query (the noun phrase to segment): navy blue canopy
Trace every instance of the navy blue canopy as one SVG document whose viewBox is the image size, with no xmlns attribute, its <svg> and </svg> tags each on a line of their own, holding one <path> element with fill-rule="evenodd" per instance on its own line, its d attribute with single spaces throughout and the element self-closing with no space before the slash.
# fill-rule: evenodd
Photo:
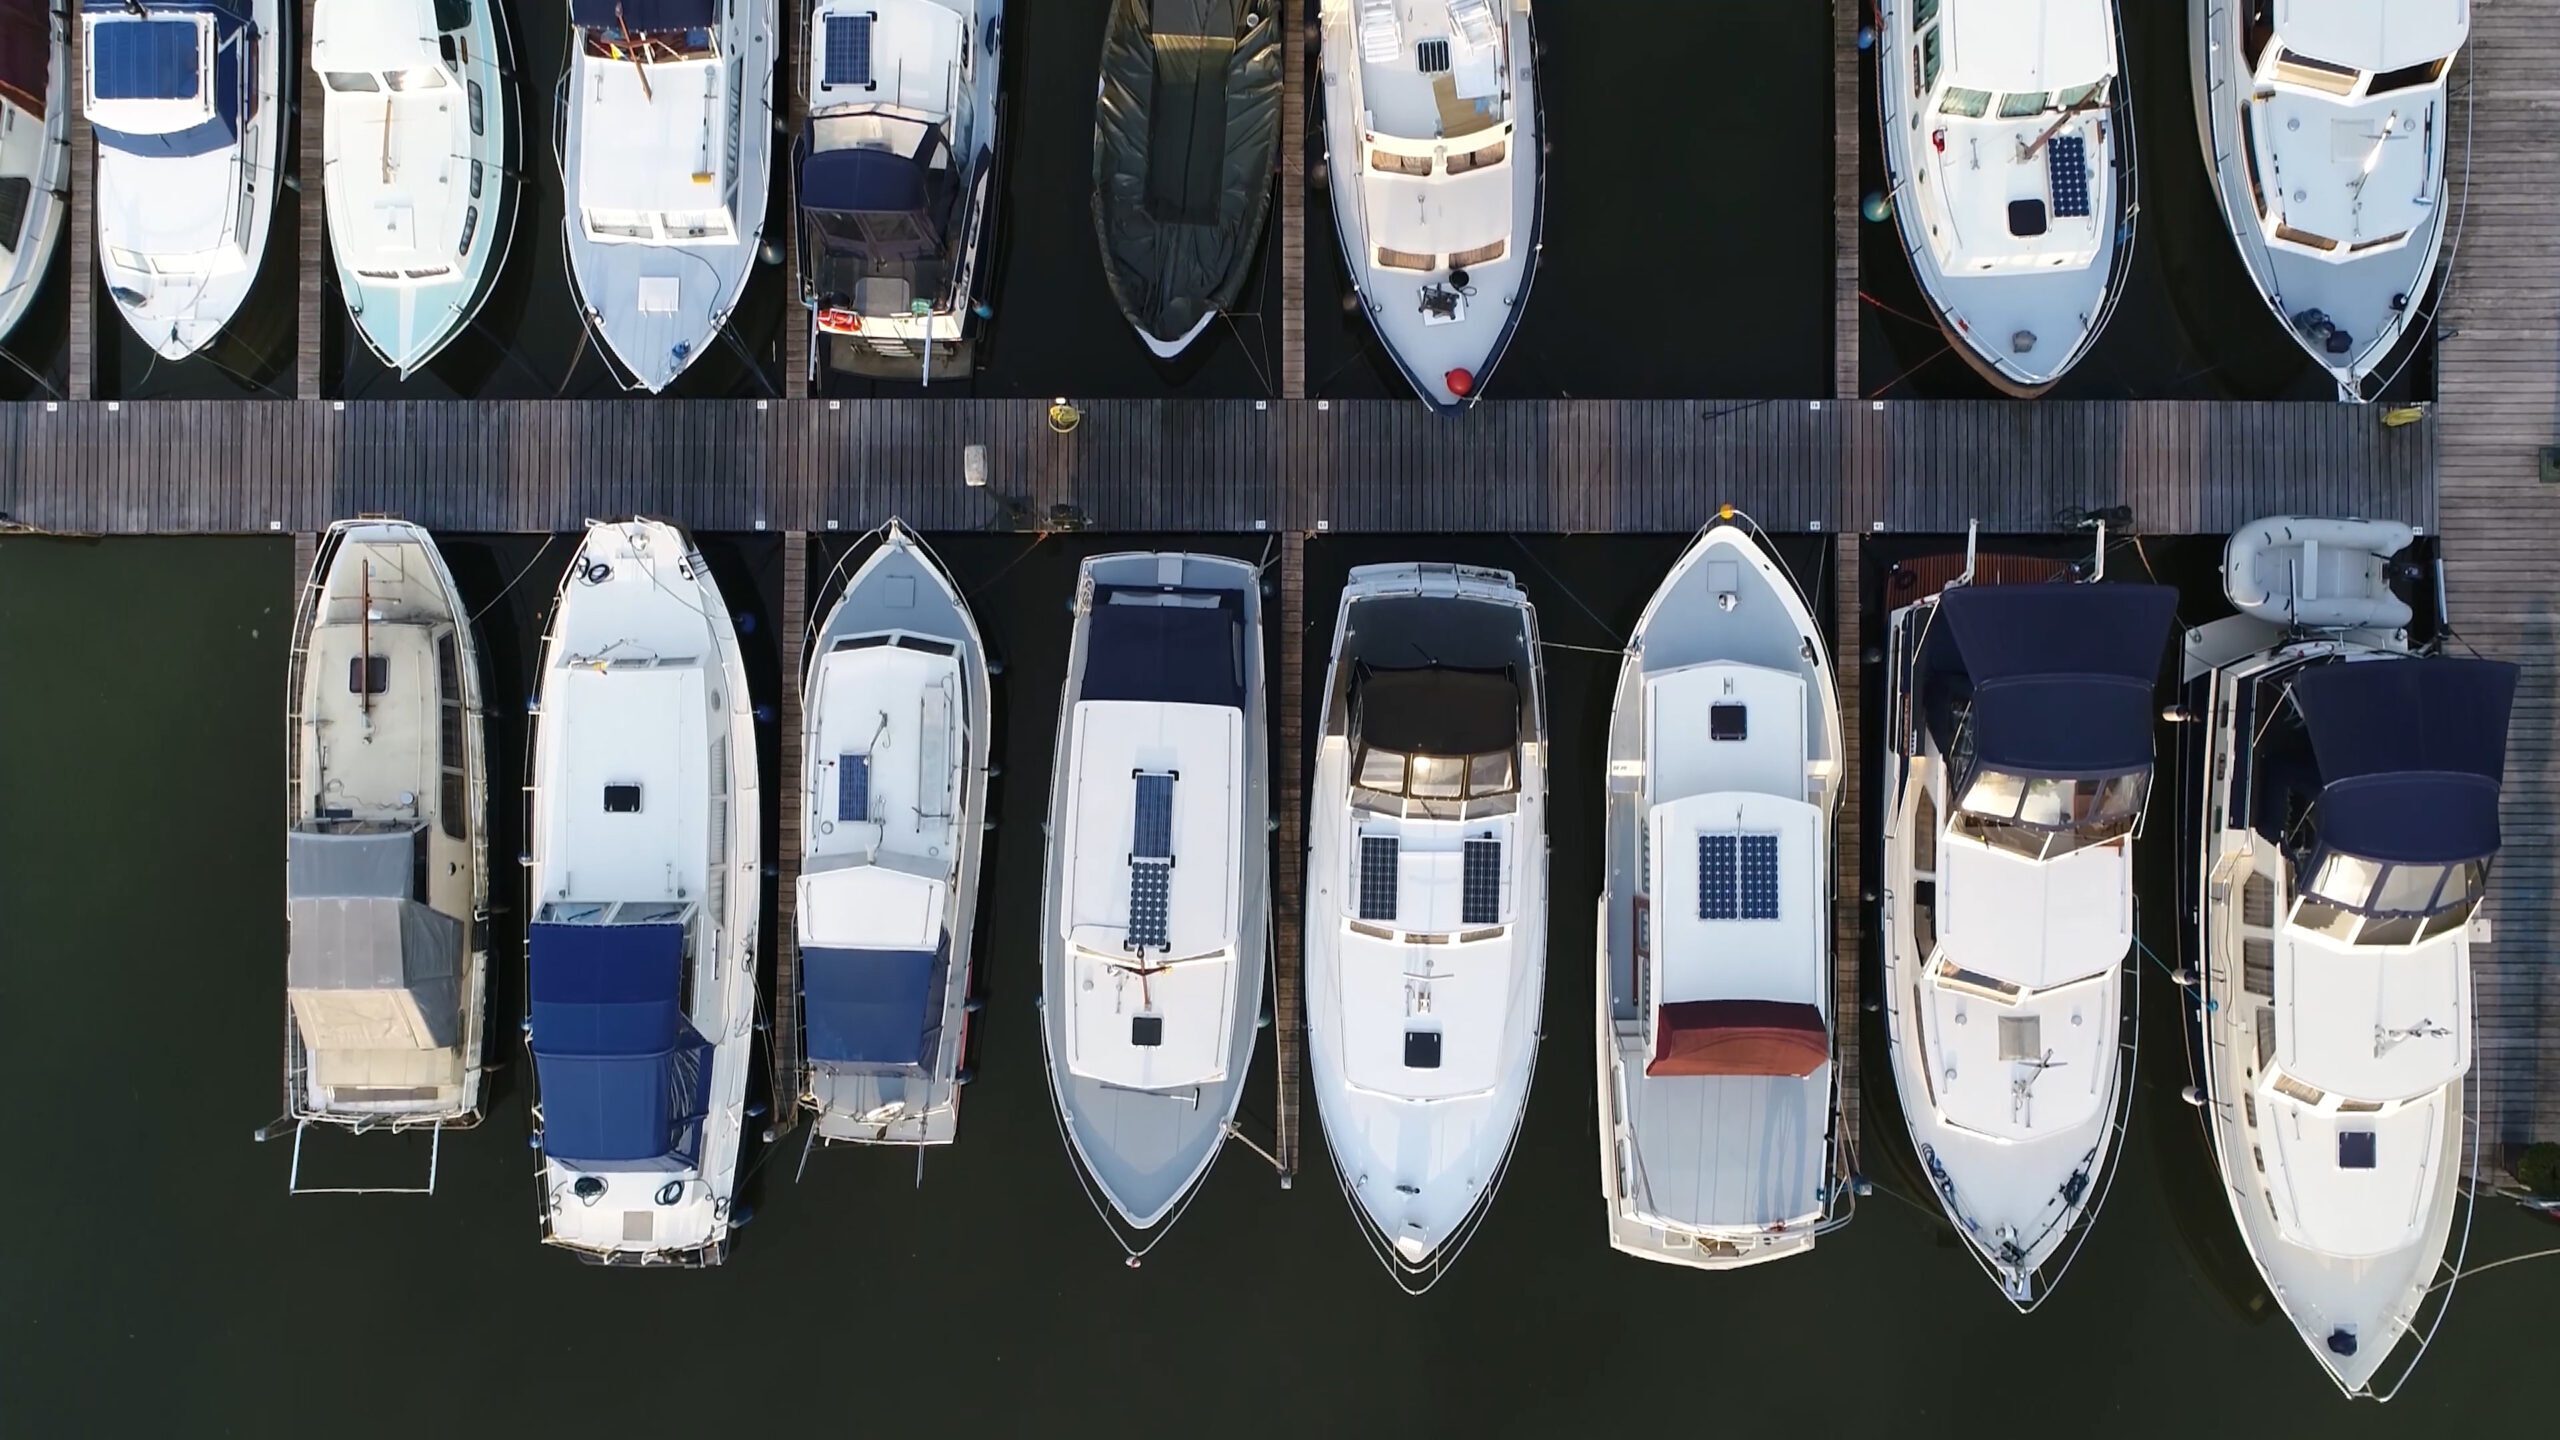
<svg viewBox="0 0 2560 1440">
<path fill-rule="evenodd" d="M 189 100 L 200 96 L 198 14 L 212 17 L 212 116 L 182 131 L 152 134 L 125 132 L 94 119 L 91 126 L 101 144 L 128 154 L 179 158 L 205 154 L 237 143 L 245 99 L 255 111 L 248 70 L 254 60 L 243 15 L 224 3 L 151 5 L 147 18 L 120 18 L 130 14 L 118 3 L 84 3 L 84 13 L 120 17 L 93 27 L 89 39 L 94 98 L 100 102 Z"/>
<path fill-rule="evenodd" d="M 1088 627 L 1085 678 L 1080 700 L 1204 704 L 1241 708 L 1244 700 L 1241 597 L 1236 591 L 1168 587 L 1163 589 L 1098 586 Z"/>
<path fill-rule="evenodd" d="M 572 0 L 571 17 L 576 26 L 600 30 L 610 36 L 626 30 L 635 33 L 709 29 L 718 24 L 719 7 L 715 0 Z"/>
<path fill-rule="evenodd" d="M 806 948 L 800 954 L 808 1056 L 812 1061 L 849 1066 L 906 1069 L 930 1066 L 938 1044 L 947 976 L 947 946 L 933 951 Z"/>
<path fill-rule="evenodd" d="M 2152 698 L 2176 602 L 2175 590 L 2154 584 L 2010 584 L 1960 587 L 1946 591 L 1940 604 L 1972 683 L 1975 753 L 1981 763 L 2012 774 L 2086 778 L 2143 768 L 2152 759 Z"/>
<path fill-rule="evenodd" d="M 200 92 L 199 26 L 192 16 L 172 16 L 96 26 L 90 45 L 93 96 L 100 100 L 146 99 L 173 100 L 194 98 Z"/>
<path fill-rule="evenodd" d="M 807 153 L 801 166 L 801 203 L 810 209 L 852 212 L 898 212 L 922 209 L 926 199 L 924 167 L 911 158 L 890 151 L 867 148 L 848 148 Z"/>
<path fill-rule="evenodd" d="M 551 1157 L 582 1163 L 678 1158 L 691 1162 L 708 1099 L 712 1049 L 683 1015 L 680 998 L 684 927 L 673 923 L 618 925 L 538 923 L 531 928 L 527 953 L 531 976 L 531 1037 L 543 1115 L 542 1147 Z"/>
<path fill-rule="evenodd" d="M 2322 786 L 2314 817 L 2323 846 L 2386 863 L 2443 864 L 2489 857 L 2500 845 L 2498 801 L 2517 666 L 2498 661 L 2450 658 L 2409 658 L 2314 666 L 2293 680 L 2290 691 L 2308 726 Z"/>
</svg>

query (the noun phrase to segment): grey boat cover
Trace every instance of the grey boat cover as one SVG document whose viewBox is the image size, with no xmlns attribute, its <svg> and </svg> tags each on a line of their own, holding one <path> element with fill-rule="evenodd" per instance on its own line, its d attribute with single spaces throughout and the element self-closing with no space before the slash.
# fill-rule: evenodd
<svg viewBox="0 0 2560 1440">
<path fill-rule="evenodd" d="M 1247 29 L 1248 6 L 1238 0 L 1114 0 L 1105 33 L 1095 133 L 1093 214 L 1110 289 L 1123 312 L 1141 330 L 1168 344 L 1184 337 L 1209 312 L 1231 307 L 1248 280 L 1270 202 L 1283 82 L 1274 3 Z"/>
<path fill-rule="evenodd" d="M 458 919 L 434 910 L 416 898 L 425 826 L 406 829 L 320 833 L 293 830 L 288 839 L 289 998 L 305 1043 L 315 1049 L 447 1049 L 459 1044 L 464 928 Z"/>
</svg>

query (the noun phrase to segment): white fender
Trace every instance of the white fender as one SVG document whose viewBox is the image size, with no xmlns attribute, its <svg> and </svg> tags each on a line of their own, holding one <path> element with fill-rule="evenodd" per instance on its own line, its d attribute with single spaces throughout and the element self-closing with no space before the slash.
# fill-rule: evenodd
<svg viewBox="0 0 2560 1440">
<path fill-rule="evenodd" d="M 2223 575 L 2226 597 L 2242 612 L 2275 625 L 2395 630 L 2410 623 L 2411 608 L 2391 593 L 2385 575 L 2385 562 L 2415 539 L 2414 528 L 2399 522 L 2301 517 L 2272 517 L 2255 521 L 2235 532 L 2226 544 Z"/>
</svg>

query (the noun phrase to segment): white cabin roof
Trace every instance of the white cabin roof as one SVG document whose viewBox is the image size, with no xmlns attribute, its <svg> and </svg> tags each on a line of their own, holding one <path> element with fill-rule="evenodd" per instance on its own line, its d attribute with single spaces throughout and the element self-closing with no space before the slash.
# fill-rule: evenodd
<svg viewBox="0 0 2560 1440">
<path fill-rule="evenodd" d="M 883 865 L 850 865 L 801 875 L 798 885 L 797 923 L 800 943 L 807 946 L 929 952 L 941 942 L 949 886 L 942 880 Z"/>
<path fill-rule="evenodd" d="M 1513 929 L 1467 943 L 1420 944 L 1378 938 L 1346 929 L 1339 939 L 1340 1032 L 1345 1080 L 1355 1089 L 1400 1099 L 1436 1100 L 1491 1093 L 1500 1082 L 1521 956 Z M 1437 1067 L 1409 1067 L 1406 1062 L 1407 1033 L 1432 1030 L 1440 1036 Z M 1427 989 L 1428 1006 L 1417 1004 L 1417 995 Z"/>
<path fill-rule="evenodd" d="M 696 662 L 654 666 L 617 663 L 604 667 L 566 663 L 545 682 L 542 740 L 555 766 L 544 778 L 542 851 L 553 892 L 540 900 L 631 901 L 698 899 L 705 893 L 708 858 L 706 815 L 709 704 L 703 669 Z M 606 787 L 638 786 L 636 809 L 608 810 Z"/>
<path fill-rule="evenodd" d="M 1647 798 L 1655 807 L 1695 794 L 1745 790 L 1798 799 L 1805 794 L 1807 758 L 1805 683 L 1801 675 L 1745 664 L 1709 661 L 1651 675 L 1644 680 L 1648 753 Z M 1742 706 L 1743 739 L 1713 740 L 1709 726 L 1718 706 Z"/>
<path fill-rule="evenodd" d="M 966 36 L 964 18 L 954 7 L 931 0 L 836 0 L 819 8 L 812 23 L 808 76 L 809 110 L 814 116 L 841 107 L 879 106 L 894 107 L 935 123 L 946 121 L 951 113 Z M 868 75 L 867 85 L 855 77 Z"/>
<path fill-rule="evenodd" d="M 390 285 L 444 283 L 460 265 L 463 218 L 470 205 L 470 108 L 466 90 L 442 65 L 432 33 L 376 37 L 360 33 L 314 63 L 327 76 L 359 77 L 370 89 L 343 90 L 327 84 L 324 187 L 330 221 L 329 242 L 341 260 L 367 281 Z M 405 71 L 412 89 L 384 89 L 385 76 Z M 324 16 L 349 8 L 341 1 L 320 11 Z"/>
<path fill-rule="evenodd" d="M 579 203 L 583 210 L 649 214 L 727 212 L 728 123 L 723 61 L 709 58 L 647 64 L 647 92 L 635 64 L 588 57 L 580 61 L 585 104 L 578 165 Z"/>
<path fill-rule="evenodd" d="M 903 869 L 947 877 L 954 874 L 961 848 L 955 829 L 960 801 L 960 770 L 967 750 L 957 656 L 883 644 L 833 651 L 821 659 L 808 703 L 819 722 L 812 749 L 804 831 L 807 854 L 868 860 L 881 854 L 903 857 Z M 846 812 L 848 803 L 861 806 L 860 815 Z M 847 767 L 861 771 L 848 784 Z"/>
<path fill-rule="evenodd" d="M 1365 170 L 1361 181 L 1371 243 L 1416 254 L 1447 255 L 1477 249 L 1510 237 L 1514 210 L 1511 172 L 1508 161 L 1455 175 L 1414 176 Z"/>
<path fill-rule="evenodd" d="M 1950 824 L 1940 830 L 1937 873 L 1939 954 L 1968 970 L 2034 990 L 2114 970 L 2131 945 L 2131 855 L 2125 839 L 2087 846 L 2047 860 L 2036 861 L 1961 834 Z"/>
<path fill-rule="evenodd" d="M 2254 1099 L 2264 1123 L 2253 1133 L 2267 1169 L 2266 1185 L 2280 1233 L 2288 1240 L 2327 1255 L 2348 1258 L 2386 1255 L 2417 1243 L 2429 1222 L 2429 1197 L 2437 1192 L 2449 1110 L 2441 1094 L 2371 1112 L 2344 1111 L 2335 1096 L 2318 1105 L 2306 1104 L 2279 1089 L 2280 1075 L 2262 1074 Z"/>
<path fill-rule="evenodd" d="M 1698 795 L 1654 806 L 1650 813 L 1654 941 L 1652 1005 L 1705 1000 L 1761 1000 L 1812 1005 L 1827 1012 L 1824 978 L 1829 965 L 1823 887 L 1828 859 L 1822 813 L 1802 799 L 1734 791 Z M 1734 901 L 1730 918 L 1703 918 L 1701 902 L 1703 836 L 1775 837 L 1775 917 L 1759 918 L 1754 894 L 1765 900 L 1767 877 L 1753 878 L 1751 858 L 1743 857 Z"/>
<path fill-rule="evenodd" d="M 2344 261 L 2357 253 L 2353 247 L 2382 248 L 2432 224 L 2443 189 L 2436 175 L 2447 140 L 2440 85 L 2354 101 L 2280 84 L 2269 98 L 2252 102 L 2252 126 L 2268 233 L 2280 239 L 2279 225 L 2337 245 L 2325 257 Z"/>
<path fill-rule="evenodd" d="M 1996 92 L 2042 92 L 2088 85 L 2114 73 L 2116 56 L 2110 0 L 1943 0 L 1945 69 L 1956 85 Z"/>
<path fill-rule="evenodd" d="M 2283 1072 L 2317 1089 L 2368 1102 L 2408 1098 L 2434 1091 L 2466 1072 L 2470 1064 L 2471 1024 L 2467 944 L 2460 935 L 2446 935 L 2412 947 L 2341 945 L 2287 924 L 2276 938 L 2276 1064 Z"/>
<path fill-rule="evenodd" d="M 2469 0 L 2277 0 L 2273 9 L 2279 44 L 2298 53 L 2324 61 L 2370 71 L 2397 69 L 2453 54 L 2467 38 Z"/>
<path fill-rule="evenodd" d="M 2071 1131 L 2093 1118 L 2112 1093 L 2119 1028 L 2109 1022 L 2119 998 L 2107 972 L 2043 990 L 2027 990 L 2006 1001 L 1992 998 L 1950 967 L 1964 963 L 1942 947 L 1922 989 L 1924 1045 L 1931 1096 L 1946 1121 L 1975 1133 L 2006 1141 L 2026 1141 Z"/>
<path fill-rule="evenodd" d="M 1066 846 L 1069 859 L 1065 938 L 1077 946 L 1108 956 L 1122 956 L 1129 922 L 1137 772 L 1177 774 L 1171 798 L 1171 847 L 1175 862 L 1167 899 L 1164 958 L 1176 960 L 1233 948 L 1238 929 L 1238 833 L 1242 820 L 1243 713 L 1225 706 L 1094 700 L 1076 705 L 1067 831 L 1055 841 Z"/>
<path fill-rule="evenodd" d="M 312 27 L 311 60 L 314 69 L 323 72 L 388 72 L 423 65 L 441 66 L 434 0 L 316 0 Z"/>
</svg>

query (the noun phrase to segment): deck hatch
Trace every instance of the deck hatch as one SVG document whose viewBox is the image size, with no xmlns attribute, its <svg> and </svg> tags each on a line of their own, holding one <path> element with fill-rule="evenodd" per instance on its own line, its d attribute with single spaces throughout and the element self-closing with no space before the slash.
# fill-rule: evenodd
<svg viewBox="0 0 2560 1440">
<path fill-rule="evenodd" d="M 870 820 L 869 791 L 869 755 L 845 754 L 840 756 L 838 780 L 838 821 L 843 822 L 863 822 Z"/>
<path fill-rule="evenodd" d="M 2376 1132 L 2360 1130 L 2340 1130 L 2337 1135 L 2339 1168 L 2370 1170 L 2376 1168 Z"/>
<path fill-rule="evenodd" d="M 1420 41 L 1416 46 L 1417 67 L 1423 74 L 1439 74 L 1451 70 L 1450 42 L 1446 38 Z"/>
<path fill-rule="evenodd" d="M 1361 836 L 1358 900 L 1358 917 L 1364 920 L 1394 922 L 1398 913 L 1399 841 L 1395 836 Z"/>
<path fill-rule="evenodd" d="M 1126 944 L 1133 949 L 1165 949 L 1168 945 L 1170 871 L 1173 865 L 1170 838 L 1172 793 L 1175 777 L 1170 773 L 1137 773 L 1134 778 L 1129 905 Z"/>
<path fill-rule="evenodd" d="M 1780 918 L 1777 836 L 1770 834 L 1716 834 L 1699 836 L 1699 918 L 1703 920 L 1774 920 Z"/>
<path fill-rule="evenodd" d="M 869 14 L 856 15 L 836 15 L 827 17 L 823 84 L 829 87 L 848 86 L 876 88 L 872 71 L 871 39 L 873 19 Z"/>
<path fill-rule="evenodd" d="M 1468 839 L 1463 844 L 1461 910 L 1462 923 L 1470 926 L 1499 924 L 1501 916 L 1501 881 L 1502 845 L 1498 839 Z"/>
<path fill-rule="evenodd" d="M 2049 174 L 2052 197 L 2052 213 L 2057 217 L 2088 217 L 2091 213 L 2091 199 L 2086 157 L 2086 141 L 2080 136 L 2057 136 L 2048 142 Z"/>
</svg>

